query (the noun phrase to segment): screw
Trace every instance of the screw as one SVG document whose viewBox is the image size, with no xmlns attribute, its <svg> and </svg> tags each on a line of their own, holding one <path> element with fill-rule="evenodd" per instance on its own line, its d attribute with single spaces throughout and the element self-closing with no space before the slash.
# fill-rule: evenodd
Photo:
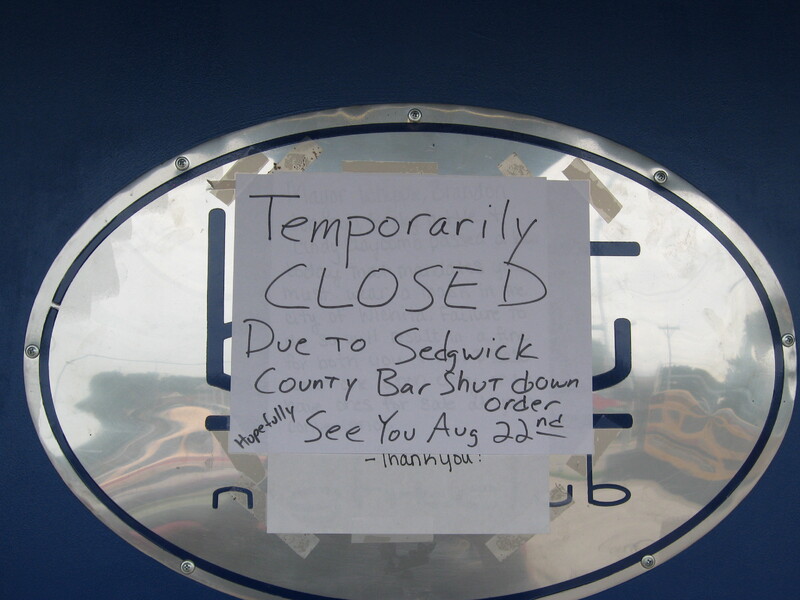
<svg viewBox="0 0 800 600">
<path fill-rule="evenodd" d="M 39 347 L 33 344 L 30 344 L 25 349 L 25 355 L 29 358 L 33 359 L 38 357 L 40 352 Z"/>
<path fill-rule="evenodd" d="M 789 333 L 787 333 L 782 336 L 782 342 L 785 347 L 789 347 L 793 346 L 795 342 L 795 338 L 793 334 Z"/>
<path fill-rule="evenodd" d="M 194 572 L 195 568 L 195 564 L 190 560 L 186 560 L 181 563 L 180 568 L 181 571 L 186 574 L 190 574 Z"/>
<path fill-rule="evenodd" d="M 655 182 L 661 185 L 665 184 L 668 179 L 668 175 L 666 171 L 662 170 L 659 170 L 654 173 L 653 178 Z"/>
<path fill-rule="evenodd" d="M 644 555 L 640 561 L 643 568 L 647 569 L 651 569 L 655 566 L 656 562 L 655 558 L 651 555 Z"/>
<path fill-rule="evenodd" d="M 188 158 L 184 156 L 179 156 L 175 161 L 175 165 L 176 169 L 180 171 L 184 171 L 188 169 L 190 165 L 190 162 Z"/>
<path fill-rule="evenodd" d="M 422 117 L 422 111 L 416 108 L 412 108 L 408 113 L 408 117 L 409 121 L 414 122 L 419 122 Z"/>
</svg>

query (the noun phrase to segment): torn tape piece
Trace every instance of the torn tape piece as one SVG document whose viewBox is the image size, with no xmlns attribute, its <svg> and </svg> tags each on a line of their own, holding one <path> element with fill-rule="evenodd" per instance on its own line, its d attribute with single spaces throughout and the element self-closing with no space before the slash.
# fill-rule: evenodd
<svg viewBox="0 0 800 600">
<path fill-rule="evenodd" d="M 568 493 L 567 489 L 562 483 L 557 483 L 555 487 L 550 492 L 550 522 L 552 523 L 554 519 L 558 518 L 562 513 L 575 503 L 574 501 L 560 506 L 552 506 L 552 502 L 561 502 L 567 499 Z"/>
<path fill-rule="evenodd" d="M 508 535 L 504 534 L 494 536 L 487 541 L 485 545 L 500 563 L 513 554 L 533 537 L 532 535 Z"/>
<path fill-rule="evenodd" d="M 567 488 L 558 482 L 555 487 L 551 490 L 550 497 L 550 502 L 559 502 L 565 500 L 568 494 Z M 550 506 L 550 518 L 551 522 L 554 520 L 570 507 L 574 505 L 574 501 L 568 504 L 557 506 Z"/>
<path fill-rule="evenodd" d="M 525 164 L 515 152 L 508 156 L 508 157 L 498 164 L 498 168 L 504 176 L 527 177 L 532 177 L 532 174 Z"/>
<path fill-rule="evenodd" d="M 381 535 L 359 534 L 353 534 L 351 537 L 351 543 L 355 544 L 366 543 L 430 543 L 434 541 L 434 537 L 432 534 L 428 535 Z"/>
<path fill-rule="evenodd" d="M 253 509 L 250 511 L 253 517 L 258 523 L 258 528 L 261 530 L 266 531 L 266 521 L 267 499 L 266 493 L 260 489 L 255 489 L 253 492 Z"/>
<path fill-rule="evenodd" d="M 535 536 L 531 535 L 505 535 L 495 535 L 486 543 L 486 547 L 490 550 L 497 560 L 501 562 L 510 556 Z M 549 499 L 550 503 L 564 500 L 567 495 L 567 490 L 562 484 L 556 484 L 550 492 Z M 569 504 L 550 508 L 550 518 L 551 522 L 561 514 L 574 503 Z"/>
<path fill-rule="evenodd" d="M 257 153 L 245 157 L 235 162 L 231 166 L 223 175 L 219 180 L 207 180 L 209 187 L 209 192 L 215 196 L 226 205 L 230 205 L 234 198 L 235 176 L 240 173 L 256 174 L 269 165 L 268 171 L 274 166 L 274 162 L 265 153 Z"/>
<path fill-rule="evenodd" d="M 343 160 L 341 163 L 342 172 L 367 173 L 400 174 L 438 174 L 438 163 L 434 162 L 412 162 L 390 161 L 369 161 Z"/>
<path fill-rule="evenodd" d="M 290 172 L 301 172 L 306 170 L 314 160 L 316 160 L 322 152 L 322 147 L 312 140 L 308 140 L 292 148 L 274 168 L 273 172 L 285 171 Z"/>
<path fill-rule="evenodd" d="M 595 430 L 595 447 L 594 452 L 591 456 L 592 464 L 595 465 L 600 457 L 607 449 L 610 445 L 620 434 L 620 430 Z M 587 455 L 573 455 L 566 461 L 566 465 L 583 477 L 587 477 L 587 470 L 586 466 L 587 460 Z"/>
<path fill-rule="evenodd" d="M 586 477 L 587 473 L 586 464 L 586 455 L 573 455 L 566 461 L 566 465 L 573 469 L 576 472 L 583 477 Z"/>
<path fill-rule="evenodd" d="M 622 205 L 598 178 L 585 162 L 577 158 L 563 170 L 563 174 L 570 180 L 577 181 L 590 181 L 590 203 L 593 207 L 607 223 L 610 223 L 622 209 Z"/>
<path fill-rule="evenodd" d="M 278 538 L 279 538 L 285 543 L 299 556 L 304 559 L 312 552 L 319 542 L 319 538 L 313 534 L 276 534 Z"/>
<path fill-rule="evenodd" d="M 594 452 L 593 456 L 595 460 L 599 458 L 619 435 L 621 431 L 620 429 L 597 429 L 594 433 Z"/>
</svg>

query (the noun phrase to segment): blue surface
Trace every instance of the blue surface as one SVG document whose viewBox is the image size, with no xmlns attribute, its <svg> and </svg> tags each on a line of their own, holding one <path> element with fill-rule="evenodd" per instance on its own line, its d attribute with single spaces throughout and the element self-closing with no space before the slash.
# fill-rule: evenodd
<svg viewBox="0 0 800 600">
<path fill-rule="evenodd" d="M 198 1 L 179 8 L 168 3 L 93 5 L 27 3 L 3 14 L 0 118 L 6 216 L 0 269 L 4 282 L 0 308 L 2 352 L 9 366 L 0 375 L 1 466 L 0 543 L 3 559 L 0 598 L 112 598 L 121 597 L 220 599 L 226 597 L 172 572 L 127 545 L 89 513 L 61 482 L 41 449 L 27 411 L 21 373 L 24 328 L 35 293 L 52 260 L 73 232 L 110 196 L 147 170 L 210 138 L 291 113 L 341 106 L 385 102 L 439 102 L 492 107 L 535 115 L 598 133 L 659 161 L 707 193 L 751 235 L 780 278 L 796 318 L 800 314 L 797 161 L 800 152 L 800 81 L 795 70 L 800 58 L 800 18 L 793 4 L 764 2 L 758 4 L 674 2 L 552 3 L 479 3 L 442 7 L 427 4 L 330 2 L 321 4 L 213 3 Z M 800 437 L 795 422 L 771 467 L 747 499 L 712 532 L 669 562 L 596 598 L 787 598 L 797 596 L 800 573 L 794 562 L 800 519 L 792 493 L 800 462 Z"/>
</svg>

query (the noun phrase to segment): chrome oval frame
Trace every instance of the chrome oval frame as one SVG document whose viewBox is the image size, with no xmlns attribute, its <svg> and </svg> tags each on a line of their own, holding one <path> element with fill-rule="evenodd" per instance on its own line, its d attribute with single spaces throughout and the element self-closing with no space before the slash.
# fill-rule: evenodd
<svg viewBox="0 0 800 600">
<path fill-rule="evenodd" d="M 657 163 L 611 141 L 580 130 L 528 116 L 485 109 L 424 104 L 353 107 L 282 118 L 210 141 L 182 155 L 189 161 L 189 169 L 179 171 L 173 158 L 141 177 L 113 197 L 82 226 L 56 258 L 37 295 L 28 324 L 24 345 L 43 346 L 42 332 L 46 330 L 48 317 L 61 296 L 80 256 L 102 241 L 97 238 L 109 225 L 123 218 L 141 198 L 155 194 L 163 187 L 188 181 L 208 170 L 245 154 L 254 146 L 269 144 L 276 148 L 300 141 L 310 133 L 326 132 L 327 137 L 352 134 L 356 128 L 369 133 L 419 130 L 449 132 L 464 128 L 479 135 L 490 131 L 501 132 L 511 140 L 537 140 L 537 144 L 556 149 L 567 149 L 605 165 L 629 178 L 635 177 L 658 194 L 677 197 L 699 217 L 712 223 L 739 251 L 763 288 L 768 302 L 774 309 L 773 343 L 784 364 L 781 380 L 780 401 L 771 430 L 758 454 L 739 481 L 718 506 L 685 533 L 653 552 L 657 564 L 663 563 L 709 531 L 743 499 L 764 472 L 783 439 L 791 415 L 796 385 L 796 349 L 781 345 L 780 337 L 794 332 L 789 305 L 767 261 L 741 228 L 707 197 L 677 175 Z M 23 356 L 26 392 L 34 424 L 48 456 L 68 486 L 95 515 L 128 542 L 179 573 L 185 556 L 166 550 L 132 530 L 128 524 L 112 511 L 73 469 L 49 422 L 40 381 L 48 366 L 42 364 L 47 355 L 46 351 L 36 357 Z M 578 582 L 546 596 L 569 599 L 583 597 L 609 588 L 647 570 L 632 558 L 627 566 L 599 579 Z M 205 570 L 200 560 L 190 577 L 216 589 L 245 598 L 271 597 L 268 590 L 258 591 Z M 664 185 L 652 181 L 658 170 L 669 174 Z M 419 109 L 422 118 L 413 121 L 408 118 L 410 109 Z M 533 590 L 530 597 L 542 597 Z"/>
</svg>

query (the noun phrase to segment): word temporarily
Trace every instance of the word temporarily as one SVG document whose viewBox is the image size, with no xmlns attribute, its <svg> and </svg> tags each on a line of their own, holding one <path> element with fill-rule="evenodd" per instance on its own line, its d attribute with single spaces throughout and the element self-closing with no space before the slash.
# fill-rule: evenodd
<svg viewBox="0 0 800 600">
<path fill-rule="evenodd" d="M 301 244 L 329 243 L 335 248 L 343 248 L 345 255 L 345 269 L 350 266 L 351 245 L 354 240 L 370 236 L 378 236 L 383 239 L 399 237 L 429 236 L 435 238 L 442 236 L 470 236 L 485 240 L 491 222 L 497 228 L 496 232 L 489 230 L 488 235 L 495 235 L 504 240 L 515 233 L 521 242 L 535 222 L 523 223 L 519 217 L 514 219 L 514 228 L 509 221 L 510 199 L 506 199 L 502 208 L 493 211 L 501 215 L 496 223 L 487 216 L 476 220 L 470 217 L 457 218 L 447 214 L 433 214 L 429 212 L 420 212 L 398 216 L 384 215 L 378 218 L 362 215 L 349 215 L 345 217 L 327 216 L 314 218 L 304 215 L 291 214 L 281 218 L 279 223 L 273 223 L 273 207 L 277 198 L 291 210 L 298 206 L 300 194 L 250 194 L 250 198 L 263 199 L 267 204 L 267 240 L 272 241 L 275 234 L 288 241 Z M 493 205 L 487 202 L 486 211 L 492 211 Z"/>
</svg>

